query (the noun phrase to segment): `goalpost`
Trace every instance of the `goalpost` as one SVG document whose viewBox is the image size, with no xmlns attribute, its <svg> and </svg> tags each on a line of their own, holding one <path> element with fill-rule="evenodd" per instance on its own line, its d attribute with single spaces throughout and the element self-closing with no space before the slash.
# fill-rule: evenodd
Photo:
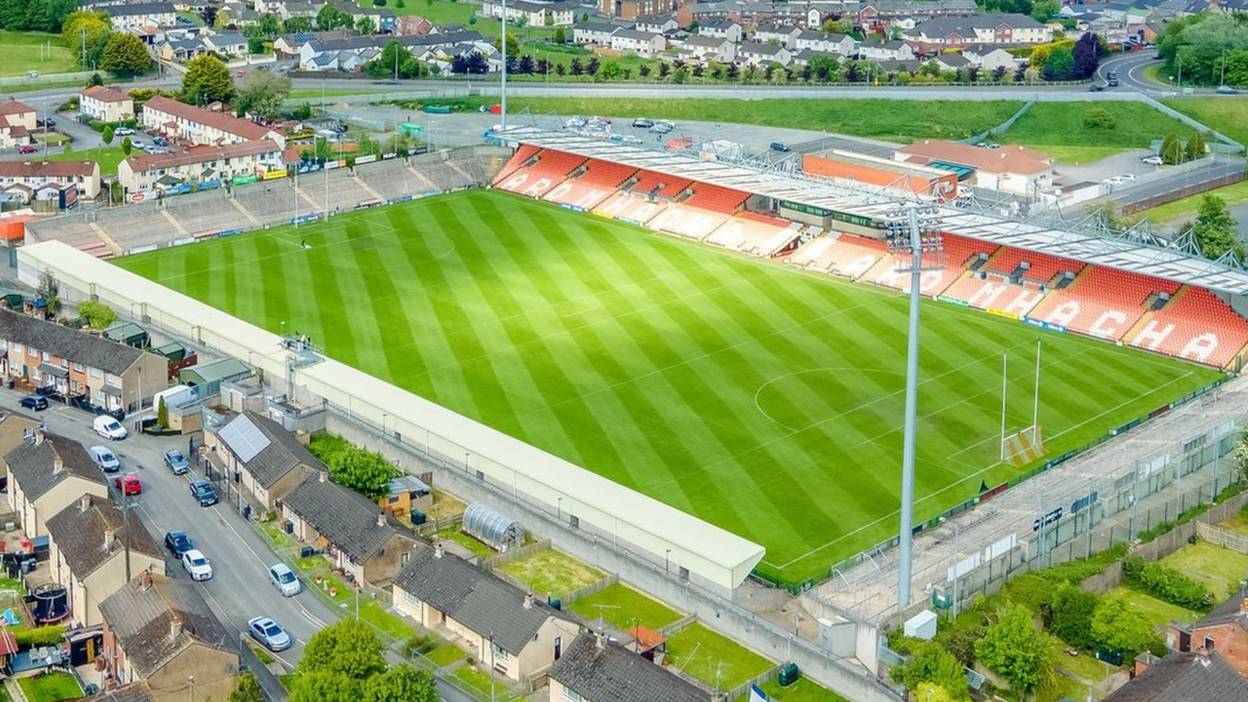
<svg viewBox="0 0 1248 702">
<path fill-rule="evenodd" d="M 1000 444 L 1000 460 L 1018 466 L 1024 465 L 1041 457 L 1045 453 L 1042 432 L 1038 419 L 1038 413 L 1040 393 L 1041 363 L 1041 340 L 1037 339 L 1036 346 L 1034 376 L 1034 386 L 1032 420 L 1030 425 L 1016 431 L 1007 433 L 1008 383 L 1008 352 L 1003 352 L 1002 361 L 1002 398 Z"/>
</svg>

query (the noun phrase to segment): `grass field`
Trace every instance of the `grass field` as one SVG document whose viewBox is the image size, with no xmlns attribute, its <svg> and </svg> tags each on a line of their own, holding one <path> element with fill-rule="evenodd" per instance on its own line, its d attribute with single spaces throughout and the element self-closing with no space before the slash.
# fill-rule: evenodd
<svg viewBox="0 0 1248 702">
<path fill-rule="evenodd" d="M 1189 544 L 1161 560 L 1162 564 L 1176 569 L 1194 578 L 1201 580 L 1213 594 L 1215 603 L 1221 603 L 1237 588 L 1248 572 L 1248 556 L 1206 541 L 1200 541 L 1194 544 Z"/>
<path fill-rule="evenodd" d="M 44 74 L 49 74 L 73 72 L 79 70 L 76 55 L 64 46 L 60 35 L 35 32 L 22 32 L 0 31 L 0 76 L 23 76 L 32 70 Z"/>
<path fill-rule="evenodd" d="M 116 175 L 118 166 L 125 156 L 121 148 L 118 144 L 117 146 L 104 146 L 88 149 L 70 151 L 50 150 L 48 160 L 58 161 L 89 160 L 98 161 L 101 176 Z"/>
<path fill-rule="evenodd" d="M 1017 143 L 1046 151 L 1057 160 L 1068 163 L 1086 163 L 1130 148 L 1148 148 L 1154 139 L 1160 139 L 1172 131 L 1185 138 L 1194 130 L 1144 104 L 1129 102 L 1058 103 L 1038 102 L 1008 130 L 998 138 L 1004 143 Z M 1083 120 L 1094 110 L 1102 110 L 1112 116 L 1113 128 L 1087 128 Z"/>
<path fill-rule="evenodd" d="M 122 258 L 118 264 L 272 330 L 301 329 L 332 356 L 766 546 L 760 572 L 794 581 L 827 575 L 829 565 L 895 534 L 904 393 L 906 298 L 884 289 L 803 273 L 496 191 L 470 191 L 340 216 L 325 225 L 283 228 Z M 1002 352 L 1010 353 L 1009 425 L 1030 423 L 1035 340 L 1043 339 L 1044 361 L 1040 416 L 1050 456 L 1064 453 L 1219 377 L 1211 370 L 1081 337 L 1054 334 L 972 310 L 925 301 L 918 453 L 918 519 L 927 519 L 1020 471 L 998 463 Z"/>
<path fill-rule="evenodd" d="M 824 688 L 813 682 L 808 678 L 802 677 L 794 684 L 783 688 L 775 678 L 760 687 L 771 702 L 848 702 L 844 698 Z M 739 698 L 733 702 L 747 702 L 748 695 Z"/>
<path fill-rule="evenodd" d="M 1190 624 L 1199 619 L 1201 615 L 1190 610 L 1168 603 L 1143 592 L 1138 591 L 1124 585 L 1120 585 L 1109 592 L 1107 596 L 1121 600 L 1130 608 L 1142 615 L 1153 626 L 1155 630 L 1161 633 L 1171 621 L 1175 621 Z"/>
<path fill-rule="evenodd" d="M 667 661 L 684 672 L 719 690 L 730 690 L 769 670 L 773 666 L 768 660 L 726 637 L 711 630 L 701 623 L 694 623 L 667 638 Z"/>
<path fill-rule="evenodd" d="M 663 627 L 678 621 L 681 617 L 680 613 L 653 599 L 621 583 L 616 583 L 596 593 L 576 600 L 570 604 L 569 608 L 589 620 L 602 621 L 624 631 L 628 631 L 638 624 L 657 631 Z"/>
<path fill-rule="evenodd" d="M 60 672 L 52 672 L 38 678 L 30 677 L 23 677 L 18 679 L 18 685 L 26 698 L 27 702 L 58 702 L 81 698 L 83 694 L 82 688 L 74 677 L 68 673 Z"/>
<path fill-rule="evenodd" d="M 498 569 L 525 585 L 534 593 L 551 598 L 560 598 L 567 594 L 598 582 L 604 578 L 605 574 L 595 568 L 553 549 L 546 549 L 530 556 L 505 563 Z"/>
<path fill-rule="evenodd" d="M 1248 144 L 1248 102 L 1240 98 L 1207 96 L 1201 97 L 1172 98 L 1161 101 L 1166 105 L 1198 120 L 1209 127 L 1243 144 Z"/>
<path fill-rule="evenodd" d="M 1187 197 L 1133 214 L 1132 219 L 1148 218 L 1154 222 L 1161 223 L 1173 221 L 1177 224 L 1185 220 L 1194 220 L 1201 200 L 1206 195 L 1214 195 L 1224 200 L 1229 207 L 1248 201 L 1248 180 L 1237 183 Z"/>
</svg>

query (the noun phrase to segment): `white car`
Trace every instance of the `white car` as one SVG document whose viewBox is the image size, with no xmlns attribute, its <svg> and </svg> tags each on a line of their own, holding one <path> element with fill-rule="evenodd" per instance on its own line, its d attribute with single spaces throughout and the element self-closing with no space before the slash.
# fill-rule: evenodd
<svg viewBox="0 0 1248 702">
<path fill-rule="evenodd" d="M 1132 182 L 1132 183 L 1136 181 L 1136 176 L 1133 174 L 1127 173 L 1119 176 L 1118 175 L 1118 179 L 1123 182 Z"/>
<path fill-rule="evenodd" d="M 88 448 L 88 452 L 92 459 L 101 470 L 106 473 L 110 473 L 117 472 L 120 468 L 120 464 L 115 454 L 108 448 L 104 446 L 99 445 Z"/>
<path fill-rule="evenodd" d="M 1164 160 L 1159 156 L 1149 156 L 1142 159 L 1142 163 L 1152 166 L 1160 166 L 1164 165 Z"/>
<path fill-rule="evenodd" d="M 294 596 L 298 594 L 302 591 L 302 585 L 297 575 L 285 564 L 279 563 L 270 567 L 269 571 L 270 583 L 284 596 Z"/>
<path fill-rule="evenodd" d="M 96 433 L 102 437 L 112 440 L 121 440 L 127 437 L 128 433 L 124 426 L 116 419 L 109 415 L 98 415 L 93 422 L 93 427 Z"/>
<path fill-rule="evenodd" d="M 197 549 L 192 549 L 183 553 L 181 558 L 183 566 L 186 571 L 194 581 L 205 581 L 211 579 L 213 575 L 212 566 L 208 559 Z"/>
<path fill-rule="evenodd" d="M 129 136 L 135 134 L 135 130 L 131 128 L 127 127 L 122 127 L 114 130 L 114 134 L 117 136 Z"/>
</svg>

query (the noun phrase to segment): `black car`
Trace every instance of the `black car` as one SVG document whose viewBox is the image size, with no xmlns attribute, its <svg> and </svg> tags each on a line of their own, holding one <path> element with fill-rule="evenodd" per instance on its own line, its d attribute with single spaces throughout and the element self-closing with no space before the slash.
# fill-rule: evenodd
<svg viewBox="0 0 1248 702">
<path fill-rule="evenodd" d="M 36 411 L 40 411 L 48 408 L 48 399 L 40 395 L 29 395 L 21 398 L 19 402 L 19 406 Z"/>
<path fill-rule="evenodd" d="M 190 483 L 190 489 L 191 493 L 197 500 L 201 507 L 207 507 L 218 503 L 219 499 L 215 489 L 207 480 L 197 480 Z"/>
<path fill-rule="evenodd" d="M 165 546 L 175 558 L 181 558 L 182 554 L 194 548 L 192 541 L 186 533 L 181 531 L 173 531 L 166 533 L 164 540 Z"/>
</svg>

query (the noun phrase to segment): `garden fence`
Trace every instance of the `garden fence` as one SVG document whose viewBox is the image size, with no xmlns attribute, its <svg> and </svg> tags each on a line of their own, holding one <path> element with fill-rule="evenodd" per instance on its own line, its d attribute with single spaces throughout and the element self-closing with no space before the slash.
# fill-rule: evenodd
<svg viewBox="0 0 1248 702">
<path fill-rule="evenodd" d="M 1248 555 L 1248 537 L 1226 530 L 1209 523 L 1198 522 L 1196 528 L 1197 536 L 1215 545 Z"/>
</svg>

